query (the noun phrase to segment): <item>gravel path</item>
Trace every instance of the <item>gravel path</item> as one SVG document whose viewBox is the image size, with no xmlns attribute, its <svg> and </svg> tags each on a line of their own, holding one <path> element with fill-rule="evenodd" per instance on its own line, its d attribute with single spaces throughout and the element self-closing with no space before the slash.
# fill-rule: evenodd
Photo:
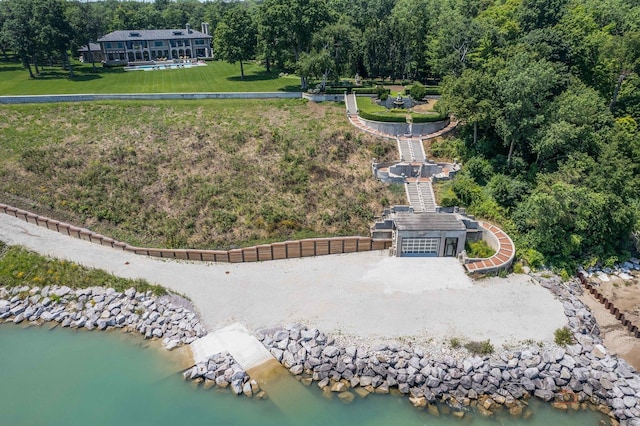
<svg viewBox="0 0 640 426">
<path fill-rule="evenodd" d="M 232 264 L 192 263 L 143 257 L 68 237 L 0 213 L 0 240 L 24 246 L 39 253 L 73 261 L 86 266 L 100 268 L 122 277 L 143 278 L 178 292 L 192 299 L 209 331 L 239 321 L 250 330 L 298 322 L 338 335 L 375 341 L 401 338 L 418 341 L 455 338 L 473 340 L 490 340 L 494 344 L 517 343 L 525 340 L 552 341 L 554 330 L 567 324 L 562 307 L 548 291 L 536 284 L 527 275 L 513 275 L 506 279 L 495 278 L 474 282 L 465 275 L 462 267 L 454 258 L 390 258 L 386 251 L 337 255 L 256 263 Z"/>
</svg>

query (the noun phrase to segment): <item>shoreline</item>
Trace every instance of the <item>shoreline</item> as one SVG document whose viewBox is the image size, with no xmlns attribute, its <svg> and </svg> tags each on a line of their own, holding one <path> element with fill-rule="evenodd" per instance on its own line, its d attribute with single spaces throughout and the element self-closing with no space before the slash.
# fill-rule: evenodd
<svg viewBox="0 0 640 426">
<path fill-rule="evenodd" d="M 461 417 L 472 407 L 485 417 L 503 408 L 515 417 L 526 416 L 526 400 L 533 395 L 559 409 L 596 409 L 610 416 L 613 424 L 640 425 L 640 376 L 625 361 L 605 352 L 595 318 L 579 299 L 582 290 L 577 282 L 561 283 L 558 277 L 545 278 L 540 275 L 535 277 L 562 302 L 575 343 L 562 348 L 554 344 L 525 344 L 509 349 L 501 349 L 490 355 L 471 355 L 466 350 L 448 348 L 441 342 L 409 343 L 391 339 L 381 343 L 340 335 L 335 337 L 299 324 L 259 330 L 256 335 L 280 364 L 305 385 L 317 384 L 325 394 L 335 394 L 345 402 L 374 393 L 407 395 L 415 407 L 437 414 L 440 406 L 448 406 L 454 416 Z M 63 327 L 105 330 L 120 329 L 162 342 L 163 347 L 170 350 L 195 340 L 196 336 L 205 333 L 197 314 L 172 302 L 177 296 L 155 296 L 130 289 L 122 293 L 100 287 L 74 290 L 62 287 L 36 288 L 17 287 L 10 289 L 0 286 L 0 319 L 18 324 L 27 321 L 35 326 L 40 321 L 54 321 Z M 184 371 L 183 377 L 207 388 L 228 386 L 237 395 L 266 397 L 255 380 L 239 367 L 229 354 L 221 353 Z M 187 317 L 194 329 L 179 326 Z M 161 318 L 169 318 L 172 325 L 178 325 L 177 332 L 167 323 Z M 135 311 L 136 307 L 145 307 L 145 312 Z"/>
<path fill-rule="evenodd" d="M 416 347 L 442 348 L 446 339 L 454 337 L 464 341 L 487 341 L 511 348 L 512 357 L 493 368 L 489 359 L 478 359 L 468 356 L 473 375 L 481 386 L 491 383 L 498 391 L 509 361 L 516 362 L 514 374 L 522 379 L 524 371 L 531 368 L 527 394 L 537 393 L 550 401 L 559 396 L 551 384 L 560 389 L 574 378 L 574 382 L 588 398 L 595 394 L 596 402 L 604 401 L 625 424 L 640 424 L 640 406 L 635 395 L 640 394 L 640 379 L 626 364 L 598 349 L 601 342 L 593 316 L 577 298 L 583 291 L 577 282 L 561 283 L 558 277 L 542 275 L 512 275 L 506 279 L 492 278 L 473 282 L 456 267 L 445 260 L 400 263 L 379 253 L 352 254 L 248 264 L 204 264 L 148 259 L 67 237 L 5 215 L 0 215 L 0 239 L 23 246 L 42 254 L 60 257 L 90 267 L 104 269 L 124 278 L 142 278 L 192 299 L 204 330 L 213 331 L 240 319 L 255 335 L 259 327 L 300 323 L 319 328 L 325 336 L 334 336 L 332 355 L 318 372 L 316 384 L 325 379 L 339 366 L 328 361 L 345 356 L 348 346 L 365 346 L 363 354 L 380 344 Z M 188 376 L 209 386 L 221 376 L 228 386 L 242 375 L 226 356 L 221 365 L 214 361 L 189 372 Z M 552 359 L 544 360 L 546 349 L 552 347 L 553 331 L 568 323 L 579 344 Z M 313 368 L 305 373 L 307 359 L 295 358 L 291 367 L 302 366 L 301 379 L 313 381 Z M 424 389 L 416 397 L 420 405 L 434 395 L 451 391 Z M 232 388 L 243 393 L 249 380 L 246 375 Z M 460 370 L 456 357 L 455 362 L 429 367 Z M 530 339 L 532 348 L 523 348 L 522 342 Z M 569 379 L 561 377 L 564 366 L 569 372 Z M 287 337 L 281 360 L 291 343 Z M 508 396 L 497 394 L 494 399 L 500 401 Z M 566 357 L 568 365 L 556 365 Z M 427 353 L 435 359 L 439 353 Z"/>
</svg>

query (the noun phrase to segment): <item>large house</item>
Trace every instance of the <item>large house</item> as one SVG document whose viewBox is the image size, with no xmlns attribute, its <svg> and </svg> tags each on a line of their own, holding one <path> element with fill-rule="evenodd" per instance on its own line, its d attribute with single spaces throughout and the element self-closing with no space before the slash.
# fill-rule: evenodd
<svg viewBox="0 0 640 426">
<path fill-rule="evenodd" d="M 97 62 L 103 62 L 105 59 L 100 45 L 96 43 L 89 43 L 89 46 L 84 46 L 77 51 L 80 53 L 80 60 L 85 63 L 91 63 L 92 61 Z"/>
<path fill-rule="evenodd" d="M 185 29 L 135 30 L 114 31 L 97 40 L 104 56 L 104 62 L 108 65 L 117 65 L 140 61 L 149 61 L 163 59 L 167 60 L 176 59 L 187 59 L 212 56 L 212 37 L 208 33 L 208 24 L 202 23 L 202 31 L 195 31 L 187 24 Z"/>
</svg>

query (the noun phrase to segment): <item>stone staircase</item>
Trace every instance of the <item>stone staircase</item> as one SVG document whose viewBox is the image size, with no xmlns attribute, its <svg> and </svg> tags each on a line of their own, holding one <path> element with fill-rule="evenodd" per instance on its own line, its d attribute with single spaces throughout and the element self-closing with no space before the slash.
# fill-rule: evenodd
<svg viewBox="0 0 640 426">
<path fill-rule="evenodd" d="M 430 181 L 426 180 L 418 181 L 420 180 L 408 180 L 405 184 L 405 190 L 409 203 L 415 212 L 436 212 L 436 206 L 435 199 Z"/>
<path fill-rule="evenodd" d="M 410 205 L 413 207 L 414 211 L 423 211 L 422 208 L 423 204 L 421 200 L 420 192 L 417 187 L 417 182 L 405 182 L 405 191 Z"/>
<path fill-rule="evenodd" d="M 423 211 L 428 212 L 435 212 L 436 210 L 435 196 L 434 195 L 432 186 L 430 181 L 422 181 L 417 184 L 419 195 L 421 199 L 422 203 Z"/>
<path fill-rule="evenodd" d="M 421 139 L 410 139 L 409 142 L 410 149 L 414 157 L 412 161 L 422 162 L 426 162 L 426 157 Z"/>
<path fill-rule="evenodd" d="M 355 94 L 347 94 L 349 95 L 345 95 L 345 103 L 348 115 L 353 115 L 353 116 L 357 115 L 358 110 L 357 105 L 356 98 Z"/>
<path fill-rule="evenodd" d="M 426 162 L 426 157 L 421 140 L 419 139 L 406 139 L 396 138 L 397 145 L 400 155 L 401 161 L 418 162 Z"/>
<path fill-rule="evenodd" d="M 413 161 L 414 156 L 411 145 L 407 139 L 401 139 L 397 138 L 396 140 L 398 149 L 400 156 L 401 161 Z"/>
</svg>

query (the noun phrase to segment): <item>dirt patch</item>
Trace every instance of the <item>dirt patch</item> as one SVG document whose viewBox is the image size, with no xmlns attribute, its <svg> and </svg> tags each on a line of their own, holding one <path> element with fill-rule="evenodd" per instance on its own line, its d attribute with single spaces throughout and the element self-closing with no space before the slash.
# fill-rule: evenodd
<svg viewBox="0 0 640 426">
<path fill-rule="evenodd" d="M 405 89 L 406 88 L 402 85 L 389 85 L 385 84 L 384 87 L 390 90 L 390 95 L 395 97 L 396 95 L 397 97 L 398 92 L 404 93 Z"/>
<path fill-rule="evenodd" d="M 636 370 L 640 371 L 640 339 L 635 338 L 608 310 L 589 293 L 585 292 L 581 299 L 592 311 L 600 326 L 604 342 L 609 351 L 615 352 L 633 366 Z M 608 299 L 635 325 L 640 327 L 640 271 L 633 271 L 631 280 L 624 280 L 615 276 L 610 276 L 610 281 L 605 281 L 592 277 L 589 281 L 596 286 L 599 292 Z"/>
<path fill-rule="evenodd" d="M 428 99 L 425 103 L 417 105 L 413 107 L 412 108 L 413 111 L 419 113 L 434 113 L 434 108 L 436 104 L 439 101 L 436 99 Z"/>
</svg>

